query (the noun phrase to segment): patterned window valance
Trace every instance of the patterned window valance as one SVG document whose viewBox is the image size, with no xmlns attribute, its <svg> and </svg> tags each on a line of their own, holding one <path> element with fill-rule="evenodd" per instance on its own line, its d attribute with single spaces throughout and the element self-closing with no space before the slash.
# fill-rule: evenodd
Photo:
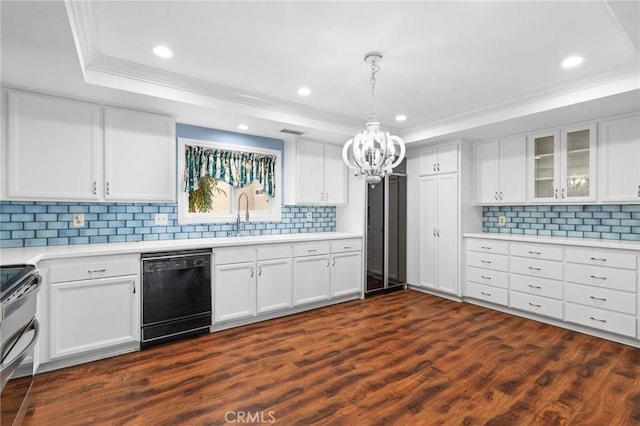
<svg viewBox="0 0 640 426">
<path fill-rule="evenodd" d="M 198 183 L 201 177 L 208 175 L 218 180 L 224 181 L 236 188 L 240 188 L 257 181 L 262 185 L 266 193 L 271 197 L 275 197 L 275 175 L 276 157 L 272 155 L 244 152 L 240 152 L 207 148 L 200 146 L 185 145 L 184 192 L 192 192 L 198 189 Z"/>
</svg>

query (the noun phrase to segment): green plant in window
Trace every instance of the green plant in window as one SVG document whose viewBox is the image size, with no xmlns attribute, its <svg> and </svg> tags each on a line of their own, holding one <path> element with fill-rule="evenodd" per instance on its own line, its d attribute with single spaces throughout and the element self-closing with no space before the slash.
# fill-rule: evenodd
<svg viewBox="0 0 640 426">
<path fill-rule="evenodd" d="M 221 194 L 226 196 L 226 192 L 218 186 L 218 180 L 208 175 L 205 175 L 198 180 L 198 189 L 189 193 L 189 212 L 196 212 L 203 213 L 212 211 L 214 198 L 216 194 Z"/>
</svg>

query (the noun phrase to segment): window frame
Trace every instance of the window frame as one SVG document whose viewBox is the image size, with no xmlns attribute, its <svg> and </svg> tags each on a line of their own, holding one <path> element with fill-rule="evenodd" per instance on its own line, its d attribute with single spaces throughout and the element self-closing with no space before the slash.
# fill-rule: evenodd
<svg viewBox="0 0 640 426">
<path fill-rule="evenodd" d="M 233 202 L 234 197 L 231 197 L 231 213 L 188 213 L 188 192 L 184 191 L 185 145 L 195 145 L 207 148 L 239 152 L 246 152 L 276 156 L 275 174 L 274 178 L 276 191 L 275 197 L 269 199 L 269 211 L 265 212 L 249 210 L 250 216 L 250 223 L 259 222 L 281 222 L 282 192 L 281 180 L 282 168 L 282 151 L 252 146 L 242 146 L 225 144 L 220 142 L 178 137 L 178 192 L 177 196 L 178 206 L 178 224 L 216 224 L 236 222 L 238 213 Z M 240 214 L 241 221 L 245 220 L 245 214 Z M 233 186 L 232 191 L 237 190 Z"/>
</svg>

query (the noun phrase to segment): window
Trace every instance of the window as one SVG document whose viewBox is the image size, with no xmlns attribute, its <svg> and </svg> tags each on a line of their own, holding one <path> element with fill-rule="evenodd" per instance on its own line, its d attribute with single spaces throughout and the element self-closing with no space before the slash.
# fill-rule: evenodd
<svg viewBox="0 0 640 426">
<path fill-rule="evenodd" d="M 179 170 L 178 217 L 179 223 L 228 223 L 236 221 L 239 205 L 241 221 L 245 220 L 244 211 L 248 208 L 251 222 L 281 221 L 281 190 L 280 186 L 281 158 L 281 151 L 252 147 L 238 147 L 208 141 L 179 138 L 178 165 Z"/>
</svg>

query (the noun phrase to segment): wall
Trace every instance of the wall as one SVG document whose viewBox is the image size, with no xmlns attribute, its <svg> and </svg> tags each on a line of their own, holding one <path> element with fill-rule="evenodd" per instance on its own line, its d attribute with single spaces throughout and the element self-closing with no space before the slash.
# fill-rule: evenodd
<svg viewBox="0 0 640 426">
<path fill-rule="evenodd" d="M 492 206 L 483 208 L 483 232 L 570 237 L 640 241 L 640 205 L 541 205 L 539 206 Z M 506 216 L 506 226 L 498 226 L 498 216 Z"/>
<path fill-rule="evenodd" d="M 0 201 L 0 248 L 141 241 L 199 238 L 235 236 L 235 222 L 219 224 L 201 224 L 177 225 L 177 203 L 127 203 Z M 241 225 L 241 235 L 263 235 L 311 232 L 332 232 L 336 230 L 336 208 L 331 206 L 282 206 L 282 222 L 264 222 Z M 284 146 L 281 140 L 241 134 L 181 124 L 176 125 L 176 137 L 210 140 L 232 145 L 261 147 L 283 151 Z M 73 228 L 72 213 L 83 213 L 85 217 L 85 227 Z M 168 213 L 168 226 L 155 226 L 154 213 Z M 306 221 L 306 213 L 311 211 L 313 218 L 311 222 Z"/>
</svg>

